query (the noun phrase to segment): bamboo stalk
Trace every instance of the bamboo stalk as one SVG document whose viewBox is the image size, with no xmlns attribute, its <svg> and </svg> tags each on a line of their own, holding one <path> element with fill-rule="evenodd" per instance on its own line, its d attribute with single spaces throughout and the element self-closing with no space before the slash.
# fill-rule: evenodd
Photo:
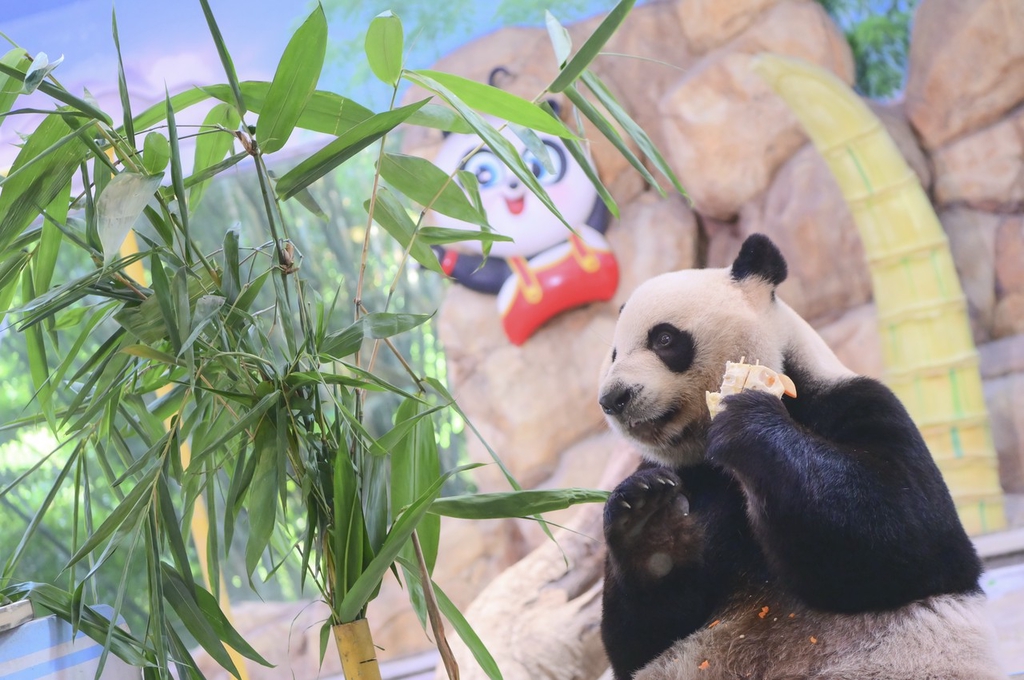
<svg viewBox="0 0 1024 680">
<path fill-rule="evenodd" d="M 334 625 L 332 628 L 341 659 L 343 672 L 346 680 L 382 680 L 369 626 L 367 620 L 363 618 L 349 623 Z"/>
<path fill-rule="evenodd" d="M 926 194 L 884 127 L 862 100 L 830 72 L 794 58 L 765 54 L 758 56 L 754 69 L 791 108 L 832 172 L 853 215 L 863 243 L 870 270 L 882 342 L 887 383 L 900 398 L 919 428 L 951 491 L 964 527 L 972 535 L 1006 527 L 997 464 L 965 300 L 945 234 Z"/>
</svg>

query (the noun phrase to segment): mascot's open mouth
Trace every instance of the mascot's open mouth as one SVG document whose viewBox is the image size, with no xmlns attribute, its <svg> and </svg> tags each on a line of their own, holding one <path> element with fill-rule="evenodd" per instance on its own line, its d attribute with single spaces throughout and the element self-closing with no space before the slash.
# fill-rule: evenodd
<svg viewBox="0 0 1024 680">
<path fill-rule="evenodd" d="M 521 196 L 517 198 L 510 198 L 506 197 L 505 200 L 509 211 L 514 215 L 518 215 L 523 211 L 525 204 L 525 196 Z"/>
</svg>

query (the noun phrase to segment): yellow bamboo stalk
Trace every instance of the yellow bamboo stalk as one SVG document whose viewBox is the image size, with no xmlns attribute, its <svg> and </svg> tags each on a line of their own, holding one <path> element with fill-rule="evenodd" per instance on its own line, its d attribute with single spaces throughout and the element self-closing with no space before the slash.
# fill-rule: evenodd
<svg viewBox="0 0 1024 680">
<path fill-rule="evenodd" d="M 1005 527 L 1003 503 L 989 421 L 965 301 L 944 231 L 923 188 L 880 121 L 854 92 L 830 72 L 798 59 L 763 53 L 756 59 L 754 69 L 792 109 L 832 172 L 853 215 L 861 237 L 871 273 L 886 372 L 885 379 L 915 420 L 951 491 L 964 527 L 973 535 Z"/>
<path fill-rule="evenodd" d="M 347 680 L 382 680 L 368 623 L 365 618 L 348 623 L 331 626 L 333 631 L 341 659 L 344 676 Z"/>
</svg>

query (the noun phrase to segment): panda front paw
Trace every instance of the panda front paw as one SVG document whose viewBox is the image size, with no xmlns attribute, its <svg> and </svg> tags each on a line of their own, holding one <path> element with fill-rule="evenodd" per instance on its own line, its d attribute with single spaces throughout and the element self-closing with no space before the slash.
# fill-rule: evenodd
<svg viewBox="0 0 1024 680">
<path fill-rule="evenodd" d="M 663 468 L 647 468 L 638 471 L 618 485 L 606 503 L 604 517 L 604 530 L 610 556 L 620 570 L 630 573 L 642 580 L 662 578 L 693 554 L 691 537 L 695 531 L 689 513 L 689 502 L 678 476 L 670 470 Z"/>
<path fill-rule="evenodd" d="M 781 400 L 767 392 L 749 390 L 725 397 L 722 402 L 724 409 L 713 420 L 708 432 L 707 460 L 728 465 L 738 456 L 756 455 L 757 451 L 768 444 L 773 433 L 780 426 L 792 426 L 793 422 Z"/>
</svg>

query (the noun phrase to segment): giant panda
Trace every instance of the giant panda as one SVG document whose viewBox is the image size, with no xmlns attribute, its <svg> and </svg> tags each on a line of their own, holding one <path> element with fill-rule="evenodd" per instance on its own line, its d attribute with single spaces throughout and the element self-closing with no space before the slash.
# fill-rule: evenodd
<svg viewBox="0 0 1024 680">
<path fill-rule="evenodd" d="M 984 680 L 1007 677 L 1000 670 L 979 584 L 980 561 L 956 514 L 951 497 L 916 427 L 894 394 L 876 380 L 857 376 L 843 366 L 813 329 L 775 294 L 788 271 L 783 255 L 765 235 L 749 236 L 730 268 L 679 271 L 656 277 L 639 286 L 622 307 L 600 381 L 599 402 L 611 425 L 639 448 L 646 462 L 612 492 L 605 506 L 604 529 L 608 548 L 603 596 L 602 636 L 616 679 L 647 680 L 689 679 Z M 718 390 L 726 362 L 744 358 L 787 374 L 797 386 L 796 399 L 749 391 L 724 398 L 725 411 L 710 420 L 704 392 Z"/>
</svg>

